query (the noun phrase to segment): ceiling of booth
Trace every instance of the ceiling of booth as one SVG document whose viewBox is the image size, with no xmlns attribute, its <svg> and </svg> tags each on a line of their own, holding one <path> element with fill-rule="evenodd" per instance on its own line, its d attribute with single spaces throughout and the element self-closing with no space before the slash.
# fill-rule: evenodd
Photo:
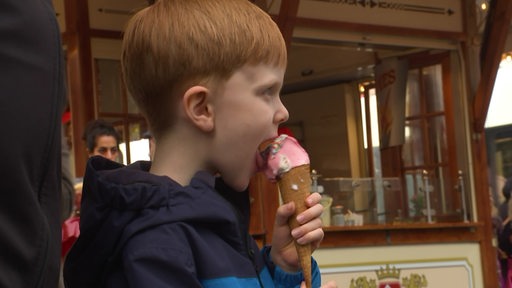
<svg viewBox="0 0 512 288">
<path fill-rule="evenodd" d="M 414 44 L 397 45 L 402 39 L 392 40 L 387 43 L 377 41 L 355 42 L 332 39 L 313 39 L 297 36 L 294 31 L 293 42 L 289 51 L 289 64 L 285 80 L 287 85 L 295 85 L 302 82 L 317 82 L 322 79 L 329 79 L 336 82 L 347 81 L 372 76 L 375 59 L 407 54 L 420 50 Z M 88 0 L 89 16 L 91 29 L 122 31 L 125 23 L 132 13 L 146 6 L 147 0 Z M 53 0 L 61 30 L 65 31 L 64 0 Z M 280 0 L 256 0 L 255 2 L 262 7 L 275 10 L 275 6 L 279 5 Z M 309 30 L 301 34 L 314 33 Z"/>
</svg>

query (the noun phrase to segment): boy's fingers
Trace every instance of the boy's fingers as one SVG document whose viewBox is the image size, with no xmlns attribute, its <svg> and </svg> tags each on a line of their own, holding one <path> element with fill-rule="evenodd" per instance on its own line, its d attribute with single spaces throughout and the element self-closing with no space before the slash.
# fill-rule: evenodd
<svg viewBox="0 0 512 288">
<path fill-rule="evenodd" d="M 293 214 L 295 210 L 295 206 L 293 202 L 289 202 L 279 207 L 276 214 L 275 221 L 276 225 L 282 226 L 283 225 L 287 225 L 289 217 Z"/>
</svg>

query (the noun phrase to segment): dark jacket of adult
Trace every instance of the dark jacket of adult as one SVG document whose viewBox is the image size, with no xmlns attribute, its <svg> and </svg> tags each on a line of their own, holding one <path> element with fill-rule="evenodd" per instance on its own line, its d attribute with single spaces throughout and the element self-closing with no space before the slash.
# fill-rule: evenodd
<svg viewBox="0 0 512 288">
<path fill-rule="evenodd" d="M 63 111 L 64 91 L 62 53 L 59 29 L 51 0 L 1 0 L 0 5 L 0 121 L 2 125 L 2 137 L 0 143 L 1 162 L 0 171 L 0 287 L 20 288 L 35 287 L 57 287 L 59 275 L 61 231 L 61 207 L 60 203 L 61 179 L 61 152 L 60 148 L 61 116 Z"/>
<path fill-rule="evenodd" d="M 67 287 L 283 287 L 298 287 L 303 277 L 301 272 L 289 274 L 274 266 L 269 258 L 269 247 L 260 250 L 247 231 L 249 204 L 248 192 L 234 192 L 219 180 L 216 185 L 214 176 L 205 172 L 197 172 L 189 185 L 184 187 L 167 177 L 149 174 L 150 162 L 137 162 L 127 167 L 100 157 L 93 157 L 88 162 L 84 180 L 80 226 L 81 234 L 66 258 L 64 277 Z M 320 287 L 320 277 L 317 265 L 313 260 L 314 287 Z"/>
</svg>

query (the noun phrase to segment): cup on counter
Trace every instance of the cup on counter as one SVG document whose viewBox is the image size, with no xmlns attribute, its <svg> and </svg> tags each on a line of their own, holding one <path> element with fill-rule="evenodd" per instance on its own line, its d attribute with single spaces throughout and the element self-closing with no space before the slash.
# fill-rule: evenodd
<svg viewBox="0 0 512 288">
<path fill-rule="evenodd" d="M 337 205 L 332 207 L 332 225 L 335 226 L 344 226 L 345 224 L 345 217 L 343 213 L 343 206 L 341 205 Z"/>
<path fill-rule="evenodd" d="M 331 207 L 333 199 L 333 198 L 328 195 L 322 194 L 322 199 L 321 197 L 320 203 L 323 207 L 323 211 L 321 217 L 323 227 L 324 226 L 331 226 Z"/>
</svg>

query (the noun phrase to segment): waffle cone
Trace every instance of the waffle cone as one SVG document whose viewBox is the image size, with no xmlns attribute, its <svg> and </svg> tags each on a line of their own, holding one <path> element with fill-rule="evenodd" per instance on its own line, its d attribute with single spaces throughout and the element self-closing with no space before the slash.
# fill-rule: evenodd
<svg viewBox="0 0 512 288">
<path fill-rule="evenodd" d="M 310 169 L 310 164 L 306 164 L 294 168 L 280 176 L 278 183 L 280 191 L 284 204 L 293 201 L 296 208 L 295 213 L 289 220 L 290 230 L 300 226 L 296 219 L 297 215 L 308 209 L 304 200 L 310 195 L 311 184 Z M 311 282 L 312 278 L 311 271 L 311 244 L 301 245 L 295 242 L 295 246 L 298 254 L 305 281 L 308 288 L 311 288 Z"/>
</svg>

